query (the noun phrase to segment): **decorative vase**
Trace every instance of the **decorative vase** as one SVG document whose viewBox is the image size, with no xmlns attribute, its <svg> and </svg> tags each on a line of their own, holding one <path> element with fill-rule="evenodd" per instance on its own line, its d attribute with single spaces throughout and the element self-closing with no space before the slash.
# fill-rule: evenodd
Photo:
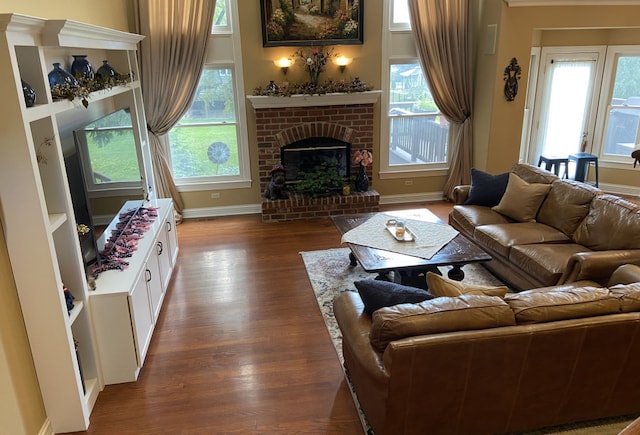
<svg viewBox="0 0 640 435">
<path fill-rule="evenodd" d="M 279 88 L 272 79 L 267 86 L 266 89 L 270 92 L 278 92 Z"/>
<path fill-rule="evenodd" d="M 356 191 L 360 192 L 364 192 L 368 191 L 369 185 L 369 180 L 365 170 L 365 166 L 361 165 L 360 164 L 358 174 L 356 175 L 355 184 Z"/>
<path fill-rule="evenodd" d="M 26 107 L 33 107 L 36 101 L 36 95 L 35 91 L 28 83 L 23 80 L 22 81 L 21 80 L 22 84 L 23 91 Z"/>
<path fill-rule="evenodd" d="M 310 83 L 311 87 L 315 88 L 317 86 L 319 78 L 320 70 L 318 69 L 311 69 L 310 67 L 309 71 L 310 79 Z"/>
<path fill-rule="evenodd" d="M 90 80 L 94 78 L 94 73 L 90 62 L 86 59 L 87 55 L 73 55 L 74 60 L 71 66 L 71 74 L 76 78 L 82 78 Z"/>
<path fill-rule="evenodd" d="M 53 63 L 54 69 L 48 73 L 48 77 L 50 86 L 52 88 L 56 86 L 68 85 L 73 88 L 78 87 L 78 81 L 72 75 L 65 71 L 60 67 L 60 63 Z"/>
<path fill-rule="evenodd" d="M 116 77 L 118 73 L 109 65 L 107 60 L 103 60 L 103 65 L 96 71 L 96 75 L 101 79 L 104 81 L 108 81 Z"/>
</svg>

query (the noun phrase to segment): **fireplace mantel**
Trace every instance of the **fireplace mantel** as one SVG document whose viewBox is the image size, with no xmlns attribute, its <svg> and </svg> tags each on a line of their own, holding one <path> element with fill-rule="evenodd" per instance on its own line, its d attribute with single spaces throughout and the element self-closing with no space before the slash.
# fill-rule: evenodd
<svg viewBox="0 0 640 435">
<path fill-rule="evenodd" d="M 247 96 L 254 109 L 277 108 L 305 107 L 320 106 L 344 105 L 365 104 L 373 104 L 378 100 L 381 94 L 381 90 L 374 90 L 362 92 L 307 95 L 277 96 Z"/>
</svg>

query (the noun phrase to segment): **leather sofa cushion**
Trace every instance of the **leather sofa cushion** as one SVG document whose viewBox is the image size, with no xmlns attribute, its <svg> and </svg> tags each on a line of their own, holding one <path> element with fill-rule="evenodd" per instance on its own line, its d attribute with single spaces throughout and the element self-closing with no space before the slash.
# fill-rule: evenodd
<svg viewBox="0 0 640 435">
<path fill-rule="evenodd" d="M 553 244 L 530 244 L 513 246 L 509 254 L 509 260 L 512 264 L 525 272 L 529 275 L 534 276 L 544 285 L 552 286 L 557 283 L 562 275 L 571 256 L 578 252 L 588 252 L 589 249 L 577 244 L 571 243 L 555 243 Z"/>
<path fill-rule="evenodd" d="M 640 311 L 640 282 L 627 284 L 621 284 L 609 287 L 611 294 L 618 298 L 620 301 L 622 312 L 629 312 Z"/>
<path fill-rule="evenodd" d="M 481 246 L 486 247 L 507 258 L 508 258 L 511 247 L 517 245 L 540 243 L 565 243 L 571 240 L 563 233 L 552 227 L 536 222 L 529 222 L 527 223 L 513 223 L 507 224 L 485 225 L 477 227 L 474 235 L 476 240 Z"/>
<path fill-rule="evenodd" d="M 586 216 L 589 211 L 589 205 L 595 196 L 603 192 L 588 184 L 571 180 L 556 180 L 552 185 L 550 192 L 538 212 L 537 221 L 553 227 L 561 231 L 565 234 L 571 237 L 582 220 Z"/>
<path fill-rule="evenodd" d="M 540 183 L 528 183 L 515 174 L 510 172 L 506 190 L 498 205 L 494 206 L 493 210 L 520 222 L 530 222 L 535 221 L 538 211 L 547 194 L 551 188 L 551 185 Z"/>
<path fill-rule="evenodd" d="M 597 195 L 592 201 L 588 214 L 578 227 L 574 235 L 574 241 L 595 251 L 612 250 L 640 249 L 640 205 L 616 196 L 608 194 Z"/>
<path fill-rule="evenodd" d="M 390 342 L 404 338 L 422 335 L 465 330 L 473 330 L 515 325 L 514 314 L 507 304 L 500 297 L 472 295 L 464 295 L 455 298 L 441 297 L 415 304 L 405 304 L 382 308 L 373 313 L 372 325 L 369 338 L 372 345 L 378 352 L 383 352 Z"/>
<path fill-rule="evenodd" d="M 443 277 L 433 272 L 427 272 L 426 278 L 429 291 L 434 297 L 454 297 L 466 294 L 475 295 L 495 296 L 503 298 L 509 290 L 507 286 L 487 286 L 472 284 L 468 284 Z"/>
<path fill-rule="evenodd" d="M 505 295 L 505 300 L 514 312 L 517 323 L 521 324 L 530 323 L 539 323 L 570 319 L 581 318 L 616 313 L 620 312 L 620 302 L 617 297 L 610 293 L 608 288 L 585 287 L 562 291 L 536 292 L 526 292 Z"/>
<path fill-rule="evenodd" d="M 452 210 L 449 216 L 450 223 L 452 223 L 463 232 L 473 237 L 475 228 L 482 225 L 508 223 L 512 222 L 512 220 L 494 211 L 487 207 L 470 205 L 455 205 Z"/>
<path fill-rule="evenodd" d="M 536 166 L 531 165 L 527 164 L 514 164 L 509 171 L 519 176 L 520 178 L 529 183 L 539 183 L 550 184 L 559 179 L 559 177 L 552 173 Z"/>
</svg>

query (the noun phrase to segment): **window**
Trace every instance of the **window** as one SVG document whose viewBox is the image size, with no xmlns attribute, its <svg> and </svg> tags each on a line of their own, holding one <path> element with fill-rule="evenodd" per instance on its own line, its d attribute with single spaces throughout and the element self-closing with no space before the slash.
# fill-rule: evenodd
<svg viewBox="0 0 640 435">
<path fill-rule="evenodd" d="M 238 176 L 240 173 L 238 151 L 237 126 L 233 90 L 234 86 L 232 72 L 227 68 L 208 68 L 203 71 L 195 97 L 190 109 L 170 132 L 173 177 L 183 179 L 192 179 L 200 177 Z"/>
<path fill-rule="evenodd" d="M 407 0 L 386 0 L 385 17 L 389 31 L 385 37 L 383 56 L 386 62 L 383 80 L 387 85 L 382 98 L 383 116 L 381 123 L 381 178 L 403 177 L 412 172 L 435 171 L 445 171 L 448 165 L 448 140 L 449 124 L 436 106 L 420 65 L 410 28 L 408 4 Z"/>
<path fill-rule="evenodd" d="M 195 191 L 250 187 L 250 179 L 248 137 L 246 129 L 240 42 L 237 32 L 237 3 L 226 0 L 217 0 L 210 44 L 213 46 L 208 55 L 191 107 L 169 133 L 170 157 L 173 176 L 179 191 Z"/>
<path fill-rule="evenodd" d="M 605 71 L 610 71 L 608 76 L 613 85 L 606 88 L 610 92 L 602 98 L 603 104 L 601 113 L 605 123 L 601 140 L 602 148 L 601 154 L 604 159 L 616 161 L 621 160 L 628 163 L 631 152 L 640 144 L 640 78 L 637 73 L 640 66 L 640 50 L 636 48 L 626 49 L 611 47 L 609 51 L 609 57 Z"/>
<path fill-rule="evenodd" d="M 535 94 L 535 100 L 530 132 L 526 128 L 529 122 L 525 113 L 522 146 L 529 163 L 536 164 L 541 153 L 564 155 L 578 151 L 584 146 L 585 151 L 599 156 L 600 166 L 616 168 L 628 168 L 631 152 L 640 146 L 640 77 L 636 74 L 640 66 L 640 46 L 601 46 L 595 47 L 546 47 L 541 49 L 541 60 L 536 83 L 529 82 L 528 97 Z M 537 85 L 537 92 L 531 92 Z M 524 135 L 529 132 L 528 140 Z"/>
<path fill-rule="evenodd" d="M 227 17 L 227 6 L 228 0 L 216 0 L 213 23 L 212 33 L 218 33 L 227 32 L 231 30 Z"/>
</svg>

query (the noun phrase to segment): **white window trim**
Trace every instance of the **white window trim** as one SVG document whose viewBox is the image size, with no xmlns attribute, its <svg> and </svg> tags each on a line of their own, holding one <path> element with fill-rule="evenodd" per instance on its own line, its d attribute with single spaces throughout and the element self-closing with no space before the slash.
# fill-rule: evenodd
<svg viewBox="0 0 640 435">
<path fill-rule="evenodd" d="M 215 0 L 216 3 L 221 1 L 225 3 L 225 10 L 227 17 L 227 25 L 213 25 L 212 32 L 214 34 L 222 34 L 231 35 L 233 31 L 234 26 L 231 18 L 233 14 L 232 13 L 230 2 L 229 0 Z M 235 28 L 239 28 L 236 25 Z"/>
<path fill-rule="evenodd" d="M 380 124 L 380 164 L 379 179 L 396 179 L 413 177 L 440 176 L 448 174 L 449 163 L 400 165 L 389 165 L 389 156 L 390 118 L 388 114 L 390 97 L 390 69 L 392 64 L 405 63 L 420 63 L 415 47 L 413 56 L 401 55 L 393 55 L 391 45 L 392 35 L 411 34 L 410 26 L 393 26 L 391 20 L 393 9 L 393 0 L 384 0 L 383 21 L 389 30 L 388 32 L 383 32 L 382 45 L 382 75 L 383 91 L 381 97 Z M 448 155 L 450 160 L 450 151 Z"/>
<path fill-rule="evenodd" d="M 237 2 L 226 0 L 227 22 L 230 28 L 220 33 L 216 27 L 211 36 L 217 43 L 230 44 L 232 48 L 232 59 L 207 59 L 204 68 L 227 68 L 233 71 L 234 102 L 236 111 L 239 175 L 233 176 L 203 177 L 175 179 L 176 187 L 179 192 L 205 191 L 214 189 L 219 190 L 250 188 L 252 184 L 250 168 L 250 156 L 246 112 L 241 43 L 239 32 L 234 32 L 233 29 L 239 29 Z"/>
<path fill-rule="evenodd" d="M 632 46 L 607 46 L 604 69 L 600 94 L 600 103 L 598 108 L 595 131 L 598 133 L 597 140 L 594 140 L 593 153 L 597 155 L 599 159 L 599 166 L 618 169 L 629 169 L 631 156 L 619 156 L 608 154 L 603 154 L 607 123 L 608 123 L 610 103 L 612 98 L 613 89 L 615 82 L 615 76 L 618 57 L 621 55 L 627 55 L 640 56 L 640 46 L 636 45 Z"/>
</svg>

